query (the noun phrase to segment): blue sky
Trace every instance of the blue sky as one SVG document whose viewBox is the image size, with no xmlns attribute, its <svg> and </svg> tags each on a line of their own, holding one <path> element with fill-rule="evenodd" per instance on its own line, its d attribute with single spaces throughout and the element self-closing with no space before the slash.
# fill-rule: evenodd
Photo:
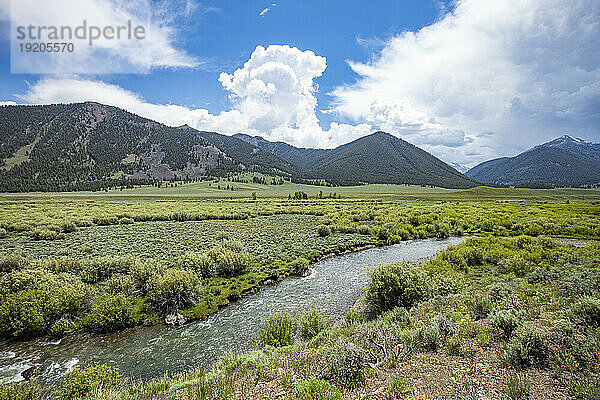
<svg viewBox="0 0 600 400">
<path fill-rule="evenodd" d="M 197 68 L 161 69 L 145 74 L 115 74 L 108 76 L 101 76 L 102 80 L 114 83 L 126 89 L 142 94 L 147 101 L 159 103 L 174 103 L 194 107 L 203 107 L 216 114 L 230 105 L 226 94 L 218 80 L 220 72 L 232 72 L 245 63 L 257 45 L 281 44 L 310 50 L 327 58 L 327 73 L 315 81 L 321 87 L 317 95 L 320 108 L 327 108 L 330 101 L 328 93 L 336 87 L 355 80 L 356 76 L 345 61 L 350 60 L 366 61 L 371 57 L 373 50 L 381 46 L 385 39 L 407 30 L 416 30 L 435 21 L 441 13 L 442 2 L 418 0 L 399 1 L 391 0 L 362 1 L 332 0 L 325 1 L 313 0 L 251 1 L 229 0 L 214 0 L 200 2 L 191 14 L 178 17 L 176 23 L 178 27 L 175 44 L 204 63 Z M 14 95 L 27 91 L 27 81 L 33 82 L 39 77 L 26 74 L 10 74 L 9 42 L 5 40 L 2 44 L 1 65 L 2 83 L 0 87 L 0 97 L 4 100 L 17 100 Z M 328 125 L 330 117 L 321 114 L 323 126 Z M 177 8 L 185 8 L 185 2 L 177 2 Z M 5 21 L 3 30 L 8 30 L 9 22 Z M 259 15 L 266 7 L 270 10 L 263 15 Z"/>
<path fill-rule="evenodd" d="M 564 133 L 597 142 L 600 138 L 600 18 L 600 4 L 595 0 L 547 0 L 518 2 L 497 0 L 459 0 L 450 2 L 421 0 L 326 1 L 306 0 L 299 1 L 173 0 L 164 1 L 132 0 L 128 9 L 115 0 L 77 0 L 84 11 L 98 7 L 108 20 L 118 12 L 143 21 L 151 10 L 151 38 L 140 47 L 124 46 L 117 49 L 110 60 L 122 59 L 146 72 L 131 74 L 10 74 L 10 26 L 7 0 L 1 0 L 0 101 L 35 104 L 92 100 L 118 106 L 170 125 L 186 123 L 197 128 L 227 133 L 245 132 L 308 147 L 333 147 L 379 129 L 395 134 L 448 161 L 471 165 L 493 157 L 511 155 Z M 24 15 L 37 11 L 45 17 L 53 13 L 51 2 L 35 3 Z M 93 66 L 104 65 L 102 55 L 91 54 L 72 63 Z M 76 21 L 83 12 L 63 4 L 62 10 Z"/>
</svg>

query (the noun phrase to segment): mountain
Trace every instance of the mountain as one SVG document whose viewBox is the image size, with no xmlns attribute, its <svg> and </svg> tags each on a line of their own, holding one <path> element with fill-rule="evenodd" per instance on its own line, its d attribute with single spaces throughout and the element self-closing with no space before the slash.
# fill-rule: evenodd
<svg viewBox="0 0 600 400">
<path fill-rule="evenodd" d="M 354 185 L 366 183 L 413 184 L 431 185 L 452 188 L 464 188 L 476 186 L 477 182 L 471 180 L 432 155 L 401 139 L 383 132 L 377 132 L 333 149 L 316 149 L 298 148 L 282 142 L 270 142 L 258 136 L 240 134 L 234 135 L 271 152 L 303 169 L 306 177 L 314 179 L 324 179 L 335 184 L 344 185 Z"/>
<path fill-rule="evenodd" d="M 515 186 L 521 185 L 548 186 L 554 187 L 595 185 L 600 183 L 600 144 L 591 143 L 571 136 L 566 135 L 534 147 L 514 157 L 505 157 L 484 162 L 467 171 L 466 175 L 478 181 L 491 184 Z"/>
<path fill-rule="evenodd" d="M 208 175 L 220 175 L 230 171 L 256 171 L 264 173 L 289 176 L 298 174 L 297 167 L 271 153 L 236 138 L 209 132 L 199 132 L 188 127 L 180 128 L 169 127 L 114 107 L 89 102 L 85 103 L 34 106 L 0 106 L 0 191 L 43 191 L 96 189 L 109 183 L 138 181 L 147 183 L 157 179 L 192 179 Z"/>
<path fill-rule="evenodd" d="M 470 168 L 459 163 L 448 163 L 448 165 L 463 174 L 467 172 L 469 169 Z"/>
<path fill-rule="evenodd" d="M 299 148 L 280 141 L 276 142 L 268 141 L 259 136 L 252 136 L 240 133 L 233 136 L 268 151 L 302 168 L 303 168 L 310 163 L 316 158 L 325 153 L 329 152 L 331 150 L 323 149 Z"/>
<path fill-rule="evenodd" d="M 308 175 L 312 177 L 322 177 L 339 184 L 357 184 L 365 182 L 376 183 L 429 185 L 451 188 L 465 188 L 477 186 L 477 182 L 463 175 L 439 159 L 419 148 L 399 138 L 384 132 L 377 132 L 336 148 L 317 157 L 308 164 Z"/>
<path fill-rule="evenodd" d="M 386 133 L 378 132 L 330 150 L 298 148 L 282 142 L 270 142 L 260 137 L 240 134 L 233 136 L 196 130 L 188 126 L 169 127 L 115 107 L 89 102 L 83 103 L 34 106 L 0 106 L 0 192 L 84 190 L 95 190 L 117 186 L 131 186 L 136 183 L 152 184 L 160 180 L 189 180 L 249 171 L 288 178 L 296 182 L 327 181 L 332 184 L 349 185 L 368 183 L 417 184 L 456 188 L 476 187 L 477 182 L 465 176 L 430 154 L 407 142 Z"/>
</svg>

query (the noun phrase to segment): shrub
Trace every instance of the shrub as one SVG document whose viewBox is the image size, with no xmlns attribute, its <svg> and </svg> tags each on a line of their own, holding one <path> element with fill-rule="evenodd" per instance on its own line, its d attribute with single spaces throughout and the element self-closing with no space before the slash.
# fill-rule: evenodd
<svg viewBox="0 0 600 400">
<path fill-rule="evenodd" d="M 293 275 L 302 276 L 306 275 L 309 269 L 310 262 L 306 258 L 301 257 L 297 258 L 288 264 L 288 267 Z"/>
<path fill-rule="evenodd" d="M 331 234 L 331 229 L 329 226 L 325 225 L 319 225 L 317 228 L 317 232 L 319 236 L 324 237 L 325 237 Z"/>
<path fill-rule="evenodd" d="M 596 327 L 600 327 L 600 299 L 589 297 L 584 297 L 575 304 L 573 305 L 572 310 L 573 315 L 580 321 L 584 324 L 590 326 Z"/>
<path fill-rule="evenodd" d="M 325 357 L 326 363 L 326 377 L 341 386 L 350 389 L 363 385 L 365 382 L 365 374 L 364 370 L 365 358 L 364 352 L 357 346 L 340 338 L 326 353 Z"/>
<path fill-rule="evenodd" d="M 524 400 L 529 398 L 530 394 L 530 383 L 528 379 L 522 374 L 516 373 L 506 375 L 504 381 L 504 385 L 503 392 L 507 395 L 509 399 L 514 400 Z"/>
<path fill-rule="evenodd" d="M 66 400 L 77 399 L 85 397 L 89 395 L 98 389 L 107 390 L 118 388 L 122 385 L 122 377 L 115 368 L 106 365 L 92 364 L 84 368 L 76 367 L 64 376 L 60 381 L 59 398 Z"/>
<path fill-rule="evenodd" d="M 565 358 L 574 359 L 578 365 L 585 365 L 592 362 L 594 352 L 596 345 L 595 340 L 590 336 L 585 335 L 578 326 L 574 325 L 569 319 L 559 319 L 554 321 L 550 333 L 550 342 L 553 352 L 555 364 L 563 369 Z"/>
<path fill-rule="evenodd" d="M 350 309 L 346 312 L 345 317 L 345 321 L 347 325 L 351 325 L 359 323 L 364 322 L 365 318 L 364 314 L 361 310 L 351 309 Z"/>
<path fill-rule="evenodd" d="M 445 238 L 450 236 L 450 227 L 445 223 L 436 223 L 435 222 L 434 227 L 435 236 L 440 239 Z"/>
<path fill-rule="evenodd" d="M 226 247 L 219 246 L 214 248 L 213 248 L 207 253 L 213 262 L 216 273 L 222 276 L 229 277 L 241 274 L 249 265 L 249 257 L 244 253 L 238 253 Z"/>
<path fill-rule="evenodd" d="M 3 228 L 0 228 L 0 238 L 3 238 L 7 236 L 7 230 Z"/>
<path fill-rule="evenodd" d="M 47 271 L 36 269 L 38 270 L 16 270 L 0 278 L 0 334 L 10 334 L 16 336 L 27 336 L 45 332 L 54 320 L 65 314 L 76 314 L 83 306 L 83 301 L 88 292 L 88 287 L 82 283 L 78 277 L 67 273 L 55 274 Z"/>
<path fill-rule="evenodd" d="M 259 332 L 260 344 L 263 346 L 268 346 L 281 347 L 291 345 L 294 343 L 294 339 L 297 329 L 297 323 L 296 319 L 286 314 L 277 313 L 277 314 L 270 316 L 267 320 L 264 327 Z"/>
<path fill-rule="evenodd" d="M 107 279 L 113 275 L 119 273 L 127 273 L 132 268 L 136 261 L 136 259 L 130 256 L 109 256 L 107 257 L 99 257 L 81 260 L 80 266 L 81 270 L 80 274 L 83 281 L 87 283 L 96 283 Z"/>
<path fill-rule="evenodd" d="M 181 269 L 190 269 L 196 271 L 200 275 L 205 278 L 210 277 L 214 274 L 215 270 L 214 263 L 210 256 L 206 253 L 190 252 L 185 252 L 184 254 L 179 256 L 176 261 L 176 266 Z"/>
<path fill-rule="evenodd" d="M 33 380 L 28 382 L 12 382 L 8 383 L 0 384 L 0 400 L 35 400 L 41 398 L 41 388 L 37 381 Z"/>
<path fill-rule="evenodd" d="M 357 229 L 357 233 L 361 234 L 362 235 L 368 235 L 372 232 L 371 231 L 368 225 L 359 225 Z"/>
<path fill-rule="evenodd" d="M 151 302 L 160 315 L 165 315 L 195 303 L 199 299 L 201 292 L 200 280 L 192 271 L 170 268 L 163 273 L 152 277 L 149 282 L 149 288 L 148 295 Z"/>
<path fill-rule="evenodd" d="M 136 289 L 135 284 L 134 278 L 130 275 L 126 274 L 115 274 L 104 282 L 104 288 L 108 294 L 117 294 L 121 293 L 127 295 L 132 295 Z"/>
<path fill-rule="evenodd" d="M 295 400 L 337 400 L 341 399 L 341 393 L 336 387 L 324 380 L 315 378 L 312 378 L 304 380 L 298 382 L 294 392 Z"/>
<path fill-rule="evenodd" d="M 230 238 L 226 238 L 222 240 L 221 246 L 234 252 L 239 253 L 243 253 L 244 249 L 243 248 L 242 242 L 236 239 Z"/>
<path fill-rule="evenodd" d="M 5 273 L 15 269 L 22 269 L 30 265 L 30 260 L 26 256 L 24 252 L 20 251 L 15 251 L 13 252 L 7 253 L 0 258 L 0 272 Z"/>
<path fill-rule="evenodd" d="M 505 338 L 509 338 L 513 332 L 521 325 L 523 321 L 525 316 L 523 311 L 511 309 L 509 310 L 498 310 L 494 312 L 489 316 L 488 321 L 491 326 L 495 328 L 500 330 Z"/>
<path fill-rule="evenodd" d="M 426 350 L 433 351 L 437 351 L 441 344 L 443 338 L 443 334 L 438 324 L 434 321 L 430 321 L 429 323 L 421 325 L 417 332 L 417 339 L 420 345 Z"/>
<path fill-rule="evenodd" d="M 59 232 L 52 230 L 44 228 L 37 228 L 33 230 L 32 230 L 30 234 L 34 240 L 54 240 L 59 238 Z"/>
<path fill-rule="evenodd" d="M 487 296 L 477 296 L 469 299 L 469 307 L 472 315 L 475 320 L 486 319 L 492 311 L 494 307 L 494 305 L 490 297 L 486 295 Z"/>
<path fill-rule="evenodd" d="M 536 327 L 530 324 L 525 324 L 516 330 L 509 342 L 507 352 L 507 362 L 515 368 L 522 369 L 531 367 L 546 368 L 551 355 L 548 337 L 548 332 L 544 329 Z"/>
<path fill-rule="evenodd" d="M 412 384 L 405 380 L 400 378 L 395 374 L 391 376 L 390 386 L 388 390 L 388 393 L 392 399 L 403 399 L 407 394 L 413 390 Z"/>
<path fill-rule="evenodd" d="M 301 316 L 299 322 L 299 332 L 301 337 L 305 340 L 309 340 L 317 336 L 320 332 L 324 330 L 326 326 L 326 322 L 316 308 L 306 313 Z"/>
<path fill-rule="evenodd" d="M 135 304 L 123 294 L 116 294 L 107 296 L 98 300 L 93 306 L 88 316 L 89 320 L 88 326 L 106 332 L 118 330 L 134 325 L 136 321 L 135 314 Z"/>
<path fill-rule="evenodd" d="M 367 308 L 372 316 L 380 314 L 397 306 L 409 308 L 426 297 L 429 291 L 428 280 L 425 273 L 418 267 L 412 264 L 405 262 L 391 264 L 377 267 L 372 271 L 369 284 L 366 290 L 366 302 Z"/>
<path fill-rule="evenodd" d="M 73 232 L 77 230 L 77 226 L 72 222 L 67 222 L 62 224 L 61 229 L 62 232 L 69 233 Z"/>
<path fill-rule="evenodd" d="M 141 294 L 146 294 L 150 287 L 150 282 L 152 278 L 160 274 L 163 268 L 159 263 L 154 260 L 146 260 L 144 261 L 136 260 L 130 268 L 129 274 L 133 277 L 135 289 L 141 291 Z"/>
</svg>

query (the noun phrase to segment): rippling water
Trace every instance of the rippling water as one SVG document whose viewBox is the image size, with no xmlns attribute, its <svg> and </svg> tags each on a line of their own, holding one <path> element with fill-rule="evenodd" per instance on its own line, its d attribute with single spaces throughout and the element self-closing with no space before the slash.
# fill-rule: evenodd
<svg viewBox="0 0 600 400">
<path fill-rule="evenodd" d="M 450 238 L 442 240 L 433 239 L 409 241 L 400 244 L 353 253 L 326 259 L 312 266 L 314 271 L 309 277 L 287 279 L 276 285 L 269 286 L 226 307 L 206 320 L 193 322 L 180 327 L 168 327 L 161 325 L 150 327 L 139 327 L 109 335 L 85 334 L 71 335 L 61 340 L 40 338 L 27 342 L 0 342 L 0 380 L 22 380 L 21 372 L 36 364 L 42 371 L 41 380 L 48 382 L 55 381 L 75 365 L 93 362 L 104 363 L 117 367 L 124 375 L 142 380 L 159 376 L 168 371 L 178 371 L 197 366 L 208 366 L 227 352 L 247 350 L 250 346 L 250 340 L 258 331 L 269 315 L 278 312 L 285 312 L 296 315 L 315 307 L 330 318 L 340 317 L 357 299 L 367 284 L 369 271 L 377 265 L 402 260 L 415 260 L 430 256 L 452 244 L 460 243 L 464 238 Z"/>
</svg>

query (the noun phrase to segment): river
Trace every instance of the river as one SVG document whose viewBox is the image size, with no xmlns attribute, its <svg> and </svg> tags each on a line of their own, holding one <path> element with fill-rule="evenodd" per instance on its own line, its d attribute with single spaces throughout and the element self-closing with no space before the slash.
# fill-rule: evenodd
<svg viewBox="0 0 600 400">
<path fill-rule="evenodd" d="M 416 261 L 431 256 L 450 245 L 460 243 L 465 238 L 449 238 L 441 240 L 431 239 L 406 241 L 402 243 L 328 258 L 311 266 L 313 273 L 306 278 L 291 278 L 277 284 L 268 286 L 227 306 L 205 320 L 192 322 L 180 327 L 169 327 L 162 325 L 147 327 L 137 327 L 113 334 L 103 335 L 88 333 L 77 333 L 58 340 L 45 337 L 27 341 L 0 341 L 0 379 L 4 381 L 22 380 L 21 372 L 34 365 L 39 366 L 41 373 L 40 380 L 50 384 L 78 364 L 84 365 L 93 362 L 103 363 L 116 367 L 126 376 L 137 379 L 150 379 L 171 372 L 181 371 L 193 367 L 207 367 L 226 353 L 248 350 L 251 346 L 250 342 L 270 315 L 279 312 L 289 313 L 296 316 L 309 309 L 316 308 L 330 319 L 340 318 L 359 297 L 368 283 L 369 273 L 375 266 L 402 260 Z"/>
</svg>

